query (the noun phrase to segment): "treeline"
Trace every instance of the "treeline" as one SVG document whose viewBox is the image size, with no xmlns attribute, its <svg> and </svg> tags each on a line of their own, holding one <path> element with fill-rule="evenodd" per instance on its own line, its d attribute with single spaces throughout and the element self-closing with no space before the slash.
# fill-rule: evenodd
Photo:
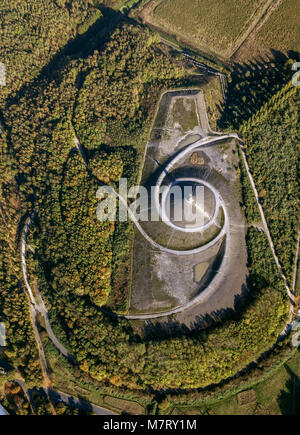
<svg viewBox="0 0 300 435">
<path fill-rule="evenodd" d="M 24 292 L 21 280 L 22 275 L 19 257 L 20 247 L 19 243 L 20 237 L 19 218 L 23 205 L 18 194 L 18 186 L 15 179 L 16 173 L 12 167 L 13 161 L 9 154 L 6 140 L 6 136 L 3 131 L 0 137 L 1 151 L 0 171 L 1 175 L 0 192 L 0 322 L 4 323 L 6 330 L 6 345 L 3 349 L 6 357 L 14 368 L 18 370 L 27 381 L 38 383 L 42 381 L 42 376 L 38 351 L 35 341 L 29 315 L 29 308 L 28 301 Z"/>
<path fill-rule="evenodd" d="M 298 92 L 297 86 L 293 86 L 291 81 L 290 81 L 284 86 L 276 93 L 264 104 L 255 112 L 253 116 L 246 121 L 241 124 L 239 130 L 242 134 L 248 131 L 253 127 L 268 119 L 273 115 L 274 111 L 279 111 L 277 110 L 282 109 L 286 106 L 286 102 L 292 97 L 295 97 Z"/>
<path fill-rule="evenodd" d="M 47 65 L 56 53 L 78 34 L 85 32 L 97 19 L 101 17 L 101 12 L 93 6 L 93 2 L 89 0 L 57 0 L 53 1 L 47 0 L 40 2 L 33 0 L 16 0 L 12 2 L 8 0 L 2 0 L 0 6 L 1 25 L 0 30 L 0 61 L 4 63 L 6 68 L 6 86 L 1 88 L 0 105 L 2 109 L 7 96 L 13 96 L 20 87 L 28 83 L 37 76 L 42 68 Z"/>
<path fill-rule="evenodd" d="M 255 181 L 259 196 L 259 200 L 262 205 L 279 260 L 286 275 L 291 281 L 293 270 L 299 221 L 300 202 L 299 197 L 299 171 L 298 167 L 300 131 L 299 102 L 299 90 L 290 83 L 285 86 L 266 103 L 260 109 L 257 113 L 241 126 L 240 132 L 246 145 L 246 152 L 250 169 Z"/>
<path fill-rule="evenodd" d="M 278 52 L 277 57 L 281 56 L 279 60 L 262 59 L 242 64 L 236 64 L 232 66 L 232 70 L 228 75 L 228 85 L 226 95 L 226 99 L 221 110 L 221 115 L 218 121 L 218 125 L 220 129 L 237 130 L 245 122 L 258 112 L 257 111 L 288 83 L 291 81 L 293 60 L 287 58 Z"/>
<path fill-rule="evenodd" d="M 3 113 L 5 125 L 1 135 L 1 149 L 3 158 L 1 162 L 1 197 L 5 217 L 3 231 L 5 243 L 11 242 L 13 253 L 3 250 L 3 257 L 9 261 L 1 264 L 1 272 L 17 276 L 12 287 L 7 278 L 3 277 L 3 302 L 2 316 L 6 322 L 15 346 L 11 346 L 9 337 L 7 352 L 16 363 L 38 382 L 39 376 L 31 358 L 38 364 L 38 357 L 29 323 L 27 300 L 21 290 L 15 291 L 22 279 L 19 254 L 21 233 L 25 218 L 34 210 L 38 210 L 37 232 L 31 231 L 29 240 L 36 249 L 36 255 L 42 266 L 53 292 L 70 292 L 71 300 L 79 295 L 82 300 L 82 280 L 86 285 L 84 293 L 86 307 L 92 306 L 92 296 L 98 305 L 106 301 L 97 299 L 96 292 L 101 293 L 101 281 L 105 275 L 102 269 L 106 266 L 105 290 L 110 286 L 111 267 L 114 273 L 112 280 L 116 294 L 115 303 L 124 304 L 123 294 L 118 295 L 118 273 L 118 262 L 124 250 L 127 256 L 130 252 L 125 225 L 114 233 L 113 228 L 95 234 L 93 224 L 89 227 L 85 225 L 84 219 L 89 217 L 96 221 L 96 183 L 86 178 L 89 190 L 81 189 L 77 171 L 68 158 L 71 150 L 75 149 L 73 125 L 77 126 L 79 113 L 89 113 L 89 98 L 78 99 L 78 77 L 83 77 L 92 69 L 102 68 L 103 57 L 97 52 L 84 61 L 80 59 L 53 73 L 52 78 L 45 77 L 35 84 L 23 89 L 22 96 L 7 102 Z M 136 61 L 141 71 L 149 70 L 149 76 L 143 76 L 146 82 L 140 87 L 141 101 L 135 111 L 128 106 L 131 118 L 123 108 L 123 126 L 112 111 L 109 122 L 109 139 L 103 135 L 94 144 L 98 149 L 106 139 L 110 144 L 110 151 L 105 154 L 104 150 L 89 155 L 90 170 L 101 179 L 107 159 L 107 177 L 112 177 L 111 155 L 114 147 L 119 147 L 119 164 L 124 175 L 133 181 L 137 176 L 136 167 L 141 158 L 132 147 L 128 149 L 131 140 L 142 149 L 145 138 L 144 125 L 148 124 L 148 112 L 154 109 L 152 101 L 156 101 L 162 84 L 173 85 L 178 76 L 183 75 L 183 71 L 159 53 L 151 72 L 149 64 L 154 58 L 155 44 L 150 43 L 151 32 L 124 26 L 112 39 L 116 45 L 123 48 L 117 59 L 129 73 L 119 80 L 131 80 L 140 83 L 139 73 L 133 55 L 127 60 L 128 45 L 133 44 L 137 50 Z M 81 207 L 82 202 L 78 202 L 85 191 L 88 197 L 88 206 L 83 209 L 82 221 L 74 221 L 68 226 L 68 219 L 77 206 Z M 112 236 L 114 240 L 114 250 L 119 249 L 113 261 L 101 268 L 99 260 L 104 251 L 112 258 Z M 79 195 L 70 205 L 71 196 L 61 188 L 63 181 L 68 181 L 68 188 Z M 94 89 L 101 96 L 102 81 L 94 81 Z M 63 309 L 78 311 L 75 305 L 69 301 Z M 65 329 L 72 326 L 72 319 L 61 316 L 62 323 L 69 321 Z M 104 111 L 100 118 L 97 113 L 96 121 L 100 124 L 108 113 Z M 162 80 L 164 64 L 170 81 Z M 121 101 L 123 90 L 119 87 L 115 97 Z M 18 266 L 16 272 L 9 262 L 13 257 Z M 78 230 L 74 235 L 77 223 L 83 231 L 80 240 Z M 59 313 L 61 302 L 54 301 L 53 305 Z M 64 215 L 64 208 L 69 207 L 70 216 Z M 23 302 L 21 308 L 15 304 L 14 300 Z M 157 73 L 158 87 L 155 81 L 153 70 Z M 89 149 L 89 144 L 83 140 L 83 146 Z M 128 148 L 121 147 L 123 138 Z M 114 127 L 118 122 L 119 132 Z"/>
<path fill-rule="evenodd" d="M 6 345 L 3 349 L 5 355 L 8 360 L 22 375 L 29 383 L 38 385 L 42 380 L 42 376 L 38 351 L 35 341 L 29 315 L 29 308 L 28 301 L 22 289 L 19 277 L 21 271 L 11 258 L 12 253 L 7 244 L 6 239 L 7 236 L 1 227 L 0 232 L 0 322 L 4 323 L 6 330 Z"/>
<path fill-rule="evenodd" d="M 176 338 L 166 338 L 158 340 L 143 341 L 133 333 L 127 321 L 110 318 L 91 305 L 84 297 L 77 296 L 73 289 L 67 254 L 64 258 L 65 270 L 61 287 L 55 292 L 49 288 L 49 282 L 40 275 L 39 280 L 48 293 L 48 299 L 58 320 L 63 323 L 63 327 L 68 336 L 69 344 L 79 363 L 81 369 L 97 380 L 123 388 L 136 389 L 144 389 L 150 387 L 158 390 L 162 388 L 193 388 L 204 387 L 212 383 L 216 383 L 235 374 L 272 345 L 283 328 L 287 317 L 288 304 L 283 285 L 264 234 L 250 228 L 248 236 L 250 283 L 250 299 L 244 312 L 235 319 L 206 331 L 197 332 Z"/>
</svg>

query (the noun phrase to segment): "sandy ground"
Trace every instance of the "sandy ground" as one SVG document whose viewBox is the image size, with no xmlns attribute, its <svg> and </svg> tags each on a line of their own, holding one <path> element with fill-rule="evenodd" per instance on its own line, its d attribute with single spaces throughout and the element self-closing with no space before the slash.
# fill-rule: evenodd
<svg viewBox="0 0 300 435">
<path fill-rule="evenodd" d="M 237 162 L 237 155 L 234 151 L 234 142 L 221 145 L 204 147 L 198 156 L 202 165 L 190 163 L 190 155 L 186 161 L 180 163 L 180 168 L 175 169 L 175 174 L 194 174 L 206 180 L 218 189 L 227 206 L 230 222 L 230 239 L 228 254 L 223 258 L 226 240 L 221 241 L 206 251 L 196 255 L 178 256 L 154 250 L 140 234 L 136 233 L 134 245 L 132 284 L 129 314 L 160 312 L 182 305 L 190 301 L 207 287 L 218 272 L 221 262 L 224 262 L 222 277 L 218 276 L 208 297 L 198 304 L 172 317 L 172 321 L 191 327 L 209 323 L 212 319 L 216 320 L 232 310 L 240 301 L 246 290 L 247 264 L 247 254 L 245 240 L 246 226 L 239 204 L 240 199 L 236 190 L 237 176 L 234 166 Z M 187 112 L 196 109 L 191 103 L 197 96 L 189 94 L 180 107 L 191 120 L 190 130 L 183 131 L 178 119 L 178 103 L 175 115 L 174 110 L 177 99 L 183 95 L 177 93 L 173 95 L 168 94 L 163 98 L 154 127 L 151 140 L 148 145 L 142 179 L 145 185 L 155 183 L 155 171 L 161 172 L 161 165 L 178 149 L 196 140 L 204 134 L 201 125 L 192 125 L 196 115 Z M 149 222 L 144 226 L 153 238 L 161 242 L 165 236 L 165 243 L 172 247 L 172 243 L 182 244 L 183 247 L 207 243 L 208 234 L 190 236 L 173 230 L 162 223 Z M 195 280 L 195 267 L 202 263 L 206 265 L 200 282 Z M 170 324 L 170 319 L 162 317 L 153 321 Z M 200 116 L 196 113 L 198 123 Z"/>
</svg>

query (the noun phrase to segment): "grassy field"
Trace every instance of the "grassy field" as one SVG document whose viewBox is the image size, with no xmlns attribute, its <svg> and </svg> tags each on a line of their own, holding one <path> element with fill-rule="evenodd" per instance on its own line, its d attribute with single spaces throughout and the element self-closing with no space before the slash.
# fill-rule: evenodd
<svg viewBox="0 0 300 435">
<path fill-rule="evenodd" d="M 121 12 L 125 12 L 127 11 L 134 6 L 139 3 L 140 0 L 104 0 L 103 4 L 107 6 L 111 7 L 116 10 L 120 10 Z"/>
<path fill-rule="evenodd" d="M 190 130 L 199 124 L 198 123 L 196 112 L 195 101 L 193 100 L 186 100 L 184 97 L 176 99 L 172 112 L 173 118 L 173 124 L 180 124 L 181 128 L 181 131 L 183 135 Z"/>
<path fill-rule="evenodd" d="M 166 0 L 153 2 L 147 6 L 141 14 L 145 21 L 162 28 L 166 31 L 173 34 L 201 50 L 215 54 L 223 58 L 230 57 L 231 53 L 234 49 L 236 43 L 247 31 L 252 22 L 260 19 L 261 13 L 261 9 L 266 2 L 259 0 L 224 0 L 221 2 L 218 0 Z"/>
<path fill-rule="evenodd" d="M 162 31 L 165 37 L 169 35 L 182 46 L 187 45 L 216 59 L 222 60 L 232 58 L 239 61 L 268 54 L 272 51 L 286 53 L 290 51 L 300 52 L 300 29 L 297 18 L 300 14 L 300 3 L 294 0 L 270 0 L 266 1 L 258 0 L 225 0 L 221 2 L 217 0 L 153 0 L 144 3 L 136 13 L 146 23 L 158 31 Z"/>
</svg>

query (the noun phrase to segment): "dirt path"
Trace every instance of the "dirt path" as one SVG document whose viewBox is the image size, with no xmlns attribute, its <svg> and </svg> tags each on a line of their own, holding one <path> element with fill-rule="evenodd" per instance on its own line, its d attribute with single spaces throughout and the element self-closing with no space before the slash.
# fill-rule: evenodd
<svg viewBox="0 0 300 435">
<path fill-rule="evenodd" d="M 266 23 L 270 16 L 279 6 L 283 0 L 266 0 L 265 4 L 261 4 L 249 20 L 249 24 L 244 32 L 237 38 L 231 51 L 227 50 L 226 53 L 212 53 L 217 57 L 231 59 L 237 58 L 239 50 L 246 44 L 249 39 L 253 38 L 256 32 Z M 139 14 L 144 24 L 147 24 L 157 29 L 157 30 L 174 36 L 176 33 L 158 24 L 153 16 L 153 10 L 162 2 L 157 0 L 152 0 L 146 4 Z M 200 49 L 188 40 L 183 39 L 186 44 L 197 50 Z M 207 47 L 202 47 L 201 51 L 211 54 L 211 50 Z"/>
<path fill-rule="evenodd" d="M 53 331 L 49 320 L 48 311 L 41 296 L 36 280 L 35 282 L 35 292 L 37 295 L 39 303 L 38 308 L 39 312 L 43 315 L 45 323 L 46 330 L 50 339 L 57 348 L 72 364 L 76 364 L 76 360 L 60 342 L 55 335 Z"/>
<path fill-rule="evenodd" d="M 27 295 L 29 300 L 30 306 L 29 305 L 30 318 L 39 354 L 44 381 L 46 387 L 51 386 L 51 381 L 48 374 L 48 369 L 46 360 L 42 344 L 38 330 L 37 325 L 37 319 L 38 307 L 36 303 L 30 286 L 28 280 L 26 262 L 26 240 L 29 230 L 29 228 L 35 216 L 34 212 L 28 220 L 27 218 L 22 236 L 21 247 L 21 257 L 23 277 L 27 291 Z"/>
<path fill-rule="evenodd" d="M 38 330 L 36 320 L 37 313 L 35 308 L 31 305 L 30 306 L 30 313 L 31 321 L 35 338 L 37 345 L 41 363 L 42 371 L 43 374 L 45 387 L 48 388 L 52 386 L 51 381 L 49 377 L 49 372 L 43 347 Z"/>
<path fill-rule="evenodd" d="M 248 29 L 247 35 L 246 33 L 236 46 L 234 50 L 231 55 L 232 60 L 238 60 L 243 53 L 249 43 L 254 41 L 256 33 L 257 33 L 268 20 L 273 12 L 279 7 L 283 0 L 270 0 L 264 8 L 263 14 L 259 19 L 252 23 L 254 24 Z"/>
</svg>

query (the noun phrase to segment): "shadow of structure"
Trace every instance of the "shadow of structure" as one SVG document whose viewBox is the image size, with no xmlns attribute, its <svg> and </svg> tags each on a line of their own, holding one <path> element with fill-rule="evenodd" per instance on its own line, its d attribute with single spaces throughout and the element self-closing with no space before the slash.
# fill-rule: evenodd
<svg viewBox="0 0 300 435">
<path fill-rule="evenodd" d="M 62 402 L 64 403 L 71 408 L 76 409 L 83 412 L 84 413 L 93 413 L 93 406 L 86 400 L 80 396 L 76 398 L 69 396 L 67 400 L 66 401 L 66 396 L 62 397 L 60 393 L 55 391 L 51 389 L 48 389 L 48 394 L 51 401 L 54 405 L 58 405 L 57 404 Z"/>
<path fill-rule="evenodd" d="M 92 54 L 95 49 L 100 50 L 105 44 L 115 29 L 119 26 L 121 22 L 128 22 L 129 20 L 126 16 L 112 9 L 100 5 L 102 16 L 82 34 L 78 34 L 75 38 L 71 40 L 53 56 L 49 63 L 42 68 L 37 76 L 32 82 L 24 84 L 11 98 L 7 97 L 7 104 L 10 105 L 18 102 L 21 97 L 28 94 L 29 96 L 36 92 L 40 92 L 40 87 L 41 86 L 47 87 L 50 81 L 54 79 L 59 83 L 61 79 L 61 71 L 73 60 L 80 58 L 86 58 Z"/>
<path fill-rule="evenodd" d="M 143 333 L 146 341 L 158 341 L 163 340 L 167 337 L 177 338 L 188 337 L 195 337 L 199 338 L 199 330 L 205 335 L 205 330 L 209 327 L 218 328 L 220 323 L 237 319 L 241 316 L 242 312 L 246 309 L 249 302 L 249 291 L 246 284 L 243 284 L 241 293 L 235 296 L 234 304 L 234 308 L 226 308 L 214 311 L 208 314 L 196 316 L 194 322 L 188 326 L 185 324 L 169 317 L 166 321 L 159 321 L 149 320 L 145 322 Z"/>
<path fill-rule="evenodd" d="M 283 53 L 275 50 L 271 50 L 271 55 L 265 58 L 259 57 L 241 64 L 236 63 L 232 66 L 228 82 L 227 97 L 225 102 L 221 107 L 219 104 L 220 118 L 217 125 L 221 129 L 231 128 L 238 129 L 242 122 L 248 119 L 265 103 L 278 91 L 287 83 L 292 79 L 292 71 L 291 66 L 299 57 L 299 53 L 292 51 L 288 52 L 288 57 Z"/>
<path fill-rule="evenodd" d="M 280 391 L 280 393 L 277 399 L 278 404 L 283 415 L 300 415 L 300 380 L 299 376 L 292 371 L 286 364 L 285 369 L 290 377 L 285 385 L 285 389 Z"/>
</svg>

